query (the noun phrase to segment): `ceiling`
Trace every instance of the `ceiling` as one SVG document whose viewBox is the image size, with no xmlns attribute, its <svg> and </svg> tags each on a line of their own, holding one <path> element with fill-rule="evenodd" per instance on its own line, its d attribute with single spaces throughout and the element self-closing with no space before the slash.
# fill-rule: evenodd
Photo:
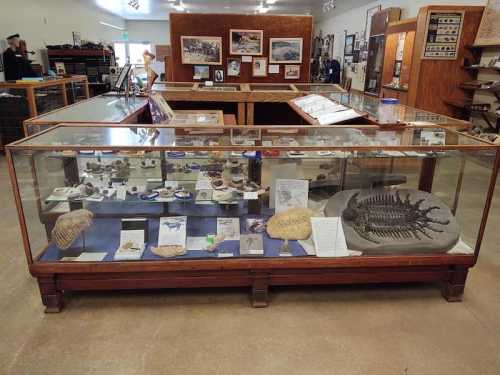
<svg viewBox="0 0 500 375">
<path fill-rule="evenodd" d="M 176 5 L 168 0 L 138 0 L 139 6 L 137 10 L 128 5 L 130 0 L 80 0 L 91 2 L 100 8 L 128 20 L 168 20 L 170 12 L 177 12 Z M 257 10 L 266 0 L 180 0 L 186 12 L 197 13 L 239 13 L 254 14 Z M 268 5 L 269 9 L 268 14 L 312 14 L 323 6 L 324 0 L 275 0 L 274 4 Z"/>
</svg>

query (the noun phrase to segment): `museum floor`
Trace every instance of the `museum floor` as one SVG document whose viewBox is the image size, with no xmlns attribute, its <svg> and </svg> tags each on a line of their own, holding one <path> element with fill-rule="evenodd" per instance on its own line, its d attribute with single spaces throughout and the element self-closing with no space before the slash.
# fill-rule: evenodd
<svg viewBox="0 0 500 375">
<path fill-rule="evenodd" d="M 408 375 L 447 374 L 496 375 L 500 373 L 500 250 L 497 246 L 500 242 L 500 185 L 497 190 L 479 264 L 470 272 L 463 303 L 448 303 L 441 297 L 439 288 L 431 285 L 329 287 L 272 289 L 271 305 L 264 309 L 252 309 L 249 304 L 249 290 L 215 290 L 91 293 L 73 295 L 62 314 L 44 315 L 36 282 L 27 271 L 5 160 L 0 155 L 0 237 L 3 243 L 0 260 L 0 374 L 72 374 L 149 374 L 263 374 L 312 375 L 317 374 Z"/>
</svg>

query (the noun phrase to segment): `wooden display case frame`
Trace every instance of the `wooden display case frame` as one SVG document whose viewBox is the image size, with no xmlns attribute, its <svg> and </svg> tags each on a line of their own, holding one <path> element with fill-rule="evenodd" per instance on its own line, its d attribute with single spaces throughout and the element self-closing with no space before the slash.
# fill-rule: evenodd
<svg viewBox="0 0 500 375">
<path fill-rule="evenodd" d="M 89 97 L 89 88 L 87 78 L 88 76 L 78 75 L 65 78 L 61 78 L 50 80 L 39 81 L 13 82 L 0 82 L 0 89 L 22 89 L 26 90 L 30 117 L 35 117 L 39 115 L 37 110 L 35 93 L 35 89 L 56 86 L 59 86 L 63 93 L 63 102 L 64 106 L 68 106 L 69 102 L 67 95 L 67 85 L 74 83 L 80 83 L 84 84 L 84 89 L 87 100 Z"/>
<path fill-rule="evenodd" d="M 49 121 L 43 120 L 43 116 L 51 115 L 65 110 L 69 107 L 76 107 L 83 104 L 85 101 L 79 101 L 79 102 L 63 107 L 48 112 L 28 119 L 23 122 L 23 131 L 25 136 L 27 137 L 30 135 L 28 131 L 28 126 L 53 126 L 62 123 L 82 123 L 82 120 L 78 121 L 70 121 L 66 120 L 58 121 Z M 98 122 L 104 125 L 113 124 L 128 124 L 137 123 L 140 117 L 148 108 L 148 102 L 149 101 L 145 100 L 144 105 L 132 113 L 128 115 L 123 117 L 117 122 Z M 99 95 L 92 98 L 87 98 L 86 101 L 91 101 L 105 95 Z"/>
<path fill-rule="evenodd" d="M 151 90 L 161 92 L 166 101 L 195 102 L 212 102 L 237 103 L 237 121 L 239 125 L 254 125 L 254 110 L 255 103 L 286 103 L 290 100 L 298 97 L 307 95 L 312 92 L 299 90 L 300 85 L 284 83 L 265 83 L 217 84 L 218 86 L 231 85 L 229 86 L 240 85 L 239 91 L 204 91 L 200 90 L 201 83 L 197 82 L 158 82 Z M 332 84 L 310 84 L 317 86 L 323 85 L 328 92 L 345 92 L 345 90 L 338 85 Z M 192 85 L 191 89 L 176 90 L 175 85 Z M 167 86 L 171 84 L 173 88 L 166 87 L 160 90 L 162 84 Z M 280 90 L 279 88 L 285 86 L 289 88 L 286 90 Z M 276 90 L 272 89 L 274 87 L 278 88 Z"/>
<path fill-rule="evenodd" d="M 339 258 L 319 258 L 315 257 L 214 259 L 110 262 L 69 262 L 47 263 L 37 262 L 39 256 L 34 258 L 31 250 L 27 226 L 22 206 L 22 201 L 14 166 L 12 153 L 18 151 L 65 151 L 118 149 L 124 151 L 136 151 L 145 147 L 78 146 L 74 145 L 38 146 L 23 145 L 23 140 L 7 146 L 7 157 L 10 175 L 20 222 L 23 244 L 30 273 L 37 279 L 45 312 L 60 312 L 63 306 L 63 294 L 68 291 L 212 287 L 251 287 L 252 304 L 255 308 L 268 306 L 268 291 L 270 286 L 283 285 L 318 285 L 375 283 L 440 282 L 443 297 L 450 302 L 461 301 L 469 268 L 474 266 L 478 257 L 494 192 L 500 161 L 500 147 L 475 139 L 480 143 L 448 146 L 389 146 L 386 150 L 423 151 L 466 150 L 470 151 L 491 150 L 495 155 L 481 219 L 474 254 L 468 255 L 450 255 L 446 254 L 420 255 L 367 256 Z M 419 190 L 431 192 L 436 164 L 436 158 L 426 157 L 422 162 L 418 186 Z M 308 151 L 334 150 L 353 151 L 377 151 L 377 146 L 324 147 L 307 147 Z M 264 132 L 311 130 L 311 126 L 300 126 L 276 127 L 259 127 Z M 149 146 L 149 151 L 166 151 L 170 150 L 189 151 L 203 150 L 203 147 L 177 147 Z M 242 146 L 215 146 L 210 151 L 242 151 Z M 33 138 L 62 126 L 92 126 L 92 124 L 60 125 L 28 138 Z M 452 137 L 472 137 L 442 128 Z M 278 148 L 282 151 L 307 148 L 294 146 Z M 258 150 L 269 149 L 258 144 L 251 149 Z M 119 124 L 112 127 L 125 127 Z M 144 124 L 135 126 L 145 128 Z M 250 149 L 245 145 L 244 150 Z M 241 129 L 236 126 L 230 128 Z"/>
</svg>

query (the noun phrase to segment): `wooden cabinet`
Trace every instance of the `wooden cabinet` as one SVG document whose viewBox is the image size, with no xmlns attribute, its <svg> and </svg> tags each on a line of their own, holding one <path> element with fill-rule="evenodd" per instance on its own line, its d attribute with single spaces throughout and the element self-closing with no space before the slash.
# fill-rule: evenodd
<svg viewBox="0 0 500 375">
<path fill-rule="evenodd" d="M 364 89 L 366 94 L 376 96 L 378 96 L 381 88 L 382 72 L 384 57 L 384 51 L 386 30 L 389 23 L 400 19 L 401 12 L 401 8 L 388 8 L 380 11 L 373 15 L 368 46 L 368 57 L 367 61 L 365 85 Z"/>
</svg>

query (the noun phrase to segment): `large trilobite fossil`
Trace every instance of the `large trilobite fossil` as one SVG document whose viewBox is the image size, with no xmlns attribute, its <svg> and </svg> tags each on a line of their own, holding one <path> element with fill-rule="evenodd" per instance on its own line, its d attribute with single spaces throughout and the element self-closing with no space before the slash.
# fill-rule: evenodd
<svg viewBox="0 0 500 375">
<path fill-rule="evenodd" d="M 459 240 L 460 230 L 457 222 L 450 210 L 440 199 L 430 193 L 409 189 L 363 189 L 359 190 L 348 190 L 337 193 L 328 202 L 325 209 L 326 216 L 332 216 L 341 217 L 348 248 L 352 250 L 357 250 L 367 254 L 393 254 L 442 253 L 451 249 Z"/>
</svg>

